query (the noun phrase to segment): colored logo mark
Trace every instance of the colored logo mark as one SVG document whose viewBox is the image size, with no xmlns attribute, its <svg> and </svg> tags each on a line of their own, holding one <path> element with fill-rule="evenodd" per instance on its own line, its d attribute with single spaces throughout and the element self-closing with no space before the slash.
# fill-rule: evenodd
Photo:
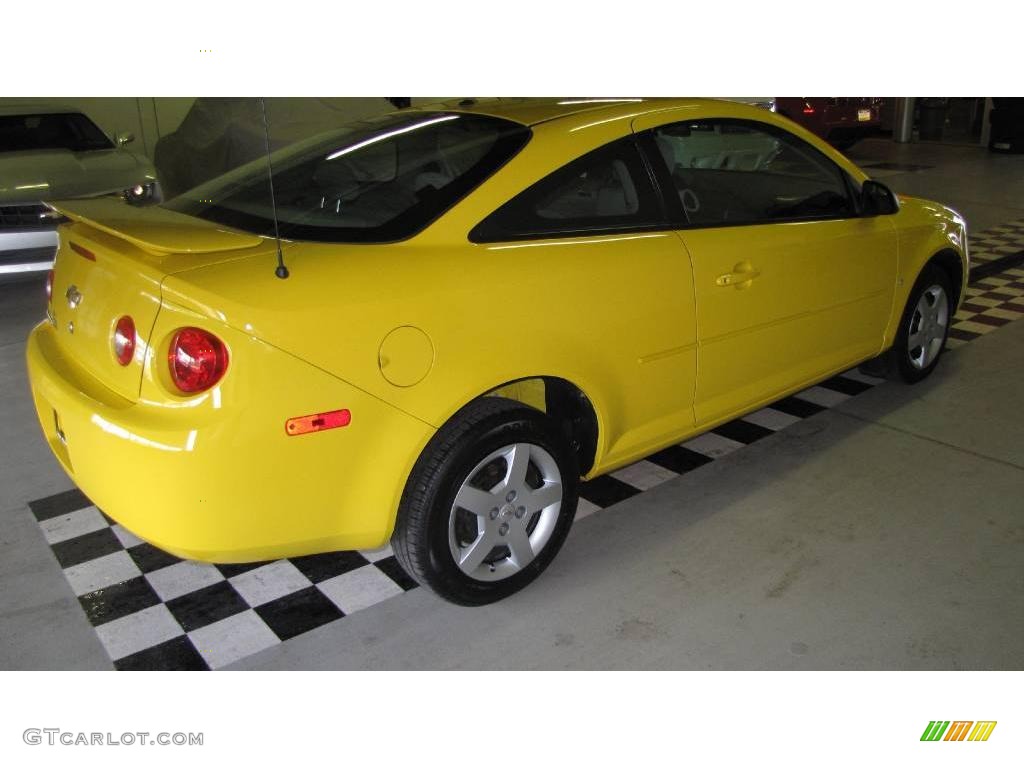
<svg viewBox="0 0 1024 768">
<path fill-rule="evenodd" d="M 930 721 L 921 737 L 920 741 L 987 741 L 998 721 Z"/>
</svg>

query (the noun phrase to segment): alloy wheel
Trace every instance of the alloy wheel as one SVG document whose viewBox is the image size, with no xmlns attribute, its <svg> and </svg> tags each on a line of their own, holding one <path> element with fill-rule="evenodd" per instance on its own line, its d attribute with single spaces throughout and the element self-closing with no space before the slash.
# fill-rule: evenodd
<svg viewBox="0 0 1024 768">
<path fill-rule="evenodd" d="M 563 498 L 563 484 L 557 462 L 549 452 L 536 444 L 521 442 L 504 446 L 493 452 L 477 464 L 460 485 L 450 512 L 448 529 L 449 549 L 459 569 L 468 576 L 479 581 L 498 581 L 514 575 L 534 561 L 550 539 L 557 523 Z"/>
<path fill-rule="evenodd" d="M 908 337 L 908 351 L 911 364 L 917 369 L 924 370 L 936 359 L 945 341 L 949 319 L 949 305 L 945 290 L 940 285 L 932 285 L 922 292 L 910 321 Z"/>
</svg>

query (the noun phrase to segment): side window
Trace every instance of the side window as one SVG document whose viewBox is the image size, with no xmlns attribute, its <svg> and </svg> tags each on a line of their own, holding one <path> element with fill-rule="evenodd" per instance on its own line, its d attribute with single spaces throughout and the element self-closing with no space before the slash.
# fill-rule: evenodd
<svg viewBox="0 0 1024 768">
<path fill-rule="evenodd" d="M 626 231 L 660 225 L 663 221 L 660 204 L 641 156 L 631 137 L 597 149 L 559 169 L 507 202 L 475 227 L 469 235 L 473 242 L 488 242 L 521 238 L 587 234 L 614 231 Z"/>
<path fill-rule="evenodd" d="M 723 121 L 698 121 L 663 126 L 653 130 L 654 142 L 672 180 L 672 185 L 691 224 L 704 225 L 758 223 L 786 220 L 842 218 L 856 213 L 840 168 L 811 146 L 780 129 L 752 123 Z"/>
</svg>

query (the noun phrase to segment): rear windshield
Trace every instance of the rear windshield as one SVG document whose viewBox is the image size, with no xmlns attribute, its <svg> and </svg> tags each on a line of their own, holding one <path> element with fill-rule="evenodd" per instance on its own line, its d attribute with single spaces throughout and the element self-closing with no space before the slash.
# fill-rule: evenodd
<svg viewBox="0 0 1024 768">
<path fill-rule="evenodd" d="M 112 149 L 113 145 L 109 139 L 91 120 L 81 113 L 55 113 L 49 114 L 0 115 L 0 152 L 65 149 L 75 152 Z"/>
<path fill-rule="evenodd" d="M 487 116 L 433 112 L 399 112 L 318 135 L 271 154 L 274 200 L 270 198 L 267 158 L 256 160 L 172 199 L 164 205 L 173 210 L 262 235 L 274 235 L 274 207 L 282 238 L 328 242 L 389 242 L 404 239 L 420 231 L 488 177 L 522 148 L 530 137 L 529 129 L 519 124 Z"/>
</svg>

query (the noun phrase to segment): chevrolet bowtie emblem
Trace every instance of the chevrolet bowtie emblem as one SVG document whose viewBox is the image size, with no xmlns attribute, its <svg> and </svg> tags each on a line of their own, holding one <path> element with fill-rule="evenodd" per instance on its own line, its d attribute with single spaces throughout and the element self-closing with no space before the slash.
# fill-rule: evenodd
<svg viewBox="0 0 1024 768">
<path fill-rule="evenodd" d="M 71 285 L 67 290 L 65 296 L 69 308 L 74 309 L 81 303 L 82 295 L 75 285 Z"/>
</svg>

